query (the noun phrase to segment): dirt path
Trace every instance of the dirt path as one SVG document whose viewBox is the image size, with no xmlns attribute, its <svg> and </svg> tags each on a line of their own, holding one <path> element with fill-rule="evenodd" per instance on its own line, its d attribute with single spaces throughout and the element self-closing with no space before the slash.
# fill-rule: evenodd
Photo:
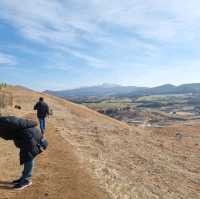
<svg viewBox="0 0 200 199">
<path fill-rule="evenodd" d="M 0 199 L 8 199 L 12 198 L 21 199 L 42 199 L 46 198 L 59 199 L 101 199 L 108 198 L 104 192 L 99 188 L 98 183 L 87 174 L 87 170 L 84 165 L 81 165 L 74 155 L 71 146 L 65 141 L 62 138 L 58 133 L 57 135 L 55 129 L 50 123 L 48 126 L 47 136 L 50 144 L 48 149 L 45 153 L 41 154 L 37 160 L 36 167 L 34 171 L 33 186 L 21 191 L 13 191 L 5 182 L 17 177 L 18 173 L 20 172 L 18 160 L 17 161 L 18 155 L 15 148 L 12 143 L 1 140 L 0 141 L 1 146 L 0 151 Z"/>
</svg>

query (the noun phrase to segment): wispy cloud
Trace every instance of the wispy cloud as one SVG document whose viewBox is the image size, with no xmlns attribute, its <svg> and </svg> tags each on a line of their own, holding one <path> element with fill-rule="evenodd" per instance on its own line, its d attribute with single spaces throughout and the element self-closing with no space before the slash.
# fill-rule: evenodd
<svg viewBox="0 0 200 199">
<path fill-rule="evenodd" d="M 168 62 L 168 67 L 173 68 L 178 60 L 183 66 L 186 59 L 188 63 L 196 57 L 199 57 L 200 33 L 200 25 L 199 27 L 200 14 L 199 10 L 200 6 L 199 0 L 192 0 L 183 2 L 182 0 L 130 0 L 89 0 L 85 1 L 81 0 L 27 0 L 22 2 L 21 0 L 0 0 L 0 20 L 12 26 L 15 30 L 23 39 L 32 44 L 43 46 L 47 51 L 43 58 L 45 63 L 41 63 L 44 67 L 55 68 L 66 71 L 73 70 L 77 70 L 82 68 L 99 70 L 110 69 L 111 72 L 123 68 L 127 71 L 131 68 L 138 70 L 139 66 L 141 71 L 148 67 L 153 69 L 163 68 Z M 11 57 L 4 57 L 4 62 L 13 63 L 18 61 Z M 27 50 L 32 54 L 39 54 L 38 49 L 29 48 L 27 43 Z"/>
<path fill-rule="evenodd" d="M 17 63 L 15 57 L 11 55 L 5 54 L 0 52 L 0 66 L 12 66 L 16 64 Z"/>
<path fill-rule="evenodd" d="M 141 50 L 147 52 L 147 55 L 150 52 L 149 45 L 146 41 L 132 37 L 128 41 L 125 37 L 125 43 L 122 34 L 120 38 L 116 32 L 116 37 L 113 37 L 112 30 L 108 31 L 104 25 L 113 26 L 118 25 L 121 29 L 126 28 L 130 32 L 140 32 L 147 27 L 149 20 L 144 23 L 146 19 L 142 14 L 141 17 L 138 13 L 144 13 L 148 8 L 142 7 L 137 1 L 134 3 L 129 3 L 129 1 L 123 1 L 123 4 L 119 1 L 94 1 L 90 0 L 86 3 L 79 0 L 75 1 L 68 1 L 61 3 L 61 1 L 49 1 L 45 0 L 25 1 L 22 5 L 20 0 L 7 1 L 3 0 L 1 3 L 2 11 L 1 17 L 5 20 L 7 20 L 16 27 L 17 30 L 26 38 L 42 43 L 50 48 L 63 49 L 73 48 L 73 51 L 77 51 L 75 54 L 91 66 L 102 67 L 104 63 L 106 66 L 106 55 L 102 58 L 97 54 L 93 56 L 91 52 L 85 55 L 85 51 L 81 56 L 82 52 L 78 50 L 84 48 L 89 44 L 93 45 L 97 48 L 101 48 L 106 49 L 106 51 L 118 49 L 125 50 L 129 49 L 135 51 Z M 119 56 L 112 53 L 115 59 Z"/>
<path fill-rule="evenodd" d="M 181 0 L 171 1 L 165 0 L 161 1 L 153 0 L 148 1 L 140 0 L 129 1 L 109 0 L 111 1 L 101 0 L 88 0 L 87 2 L 79 0 L 58 1 L 44 0 L 26 1 L 22 4 L 20 0 L 11 0 L 13 1 L 2 0 L 1 3 L 2 11 L 1 9 L 2 17 L 13 22 L 27 38 L 43 41 L 67 45 L 67 42 L 72 43 L 91 34 L 97 34 L 96 37 L 103 37 L 109 34 L 104 31 L 103 24 L 117 25 L 126 28 L 130 31 L 139 33 L 146 37 L 163 40 L 168 40 L 188 33 L 189 34 L 191 30 L 198 28 L 197 24 L 199 20 L 200 16 L 198 8 L 200 4 L 198 0 L 192 0 L 183 4 Z M 192 28 L 188 30 L 188 26 Z"/>
</svg>

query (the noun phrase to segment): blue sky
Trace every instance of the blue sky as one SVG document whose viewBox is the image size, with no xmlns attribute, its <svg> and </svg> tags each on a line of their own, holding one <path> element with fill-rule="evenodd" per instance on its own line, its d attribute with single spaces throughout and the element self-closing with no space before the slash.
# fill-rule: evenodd
<svg viewBox="0 0 200 199">
<path fill-rule="evenodd" d="M 27 0 L 22 2 L 21 0 L 0 0 L 0 80 L 13 84 L 23 85 L 37 90 L 54 89 L 66 89 L 90 85 L 95 85 L 103 83 L 112 83 L 125 85 L 148 86 L 154 86 L 167 83 L 178 84 L 194 82 L 200 82 L 200 27 L 199 23 L 200 19 L 200 4 L 199 0 L 192 0 L 188 1 L 176 0 L 104 0 Z"/>
</svg>

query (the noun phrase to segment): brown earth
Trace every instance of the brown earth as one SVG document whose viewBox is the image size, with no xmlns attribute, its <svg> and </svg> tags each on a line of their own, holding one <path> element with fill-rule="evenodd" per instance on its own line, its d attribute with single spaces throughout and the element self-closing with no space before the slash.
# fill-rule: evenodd
<svg viewBox="0 0 200 199">
<path fill-rule="evenodd" d="M 53 115 L 48 120 L 48 129 L 47 134 L 50 144 L 48 150 L 38 158 L 33 180 L 33 186 L 23 191 L 17 192 L 1 186 L 0 191 L 0 198 L 32 198 L 36 199 L 43 198 L 65 198 L 70 199 L 77 198 L 88 199 L 92 198 L 132 199 L 196 199 L 200 198 L 200 137 L 199 133 L 200 129 L 200 125 L 199 121 L 189 124 L 176 125 L 169 127 L 156 129 L 152 128 L 139 128 L 131 127 L 123 123 L 102 115 L 82 106 L 71 103 L 61 99 L 43 94 L 45 99 L 53 110 Z M 12 143 L 0 139 L 0 181 L 7 181 L 17 177 L 20 172 L 18 164 L 18 155 L 16 150 Z M 29 114 L 33 115 L 32 107 L 41 94 L 17 87 L 9 87 L 5 91 L 12 93 L 14 100 L 13 105 L 20 105 L 23 110 L 17 110 L 10 108 L 3 110 L 3 114 L 23 116 Z"/>
<path fill-rule="evenodd" d="M 1 167 L 0 178 L 0 198 L 33 199 L 37 199 L 50 198 L 54 199 L 56 198 L 63 199 L 61 198 L 81 199 L 85 198 L 92 199 L 96 198 L 99 199 L 104 198 L 108 198 L 104 192 L 99 188 L 95 180 L 90 177 L 87 173 L 87 168 L 84 168 L 77 159 L 72 151 L 72 147 L 57 134 L 55 128 L 50 124 L 48 124 L 47 137 L 50 144 L 48 150 L 43 154 L 39 156 L 36 161 L 36 167 L 34 171 L 33 186 L 22 191 L 13 191 L 12 187 L 10 183 L 12 180 L 17 178 L 21 171 L 19 167 L 18 159 L 18 155 L 14 146 L 12 142 L 6 143 L 1 140 L 0 145 L 1 143 L 0 152 L 1 156 L 0 163 Z"/>
</svg>

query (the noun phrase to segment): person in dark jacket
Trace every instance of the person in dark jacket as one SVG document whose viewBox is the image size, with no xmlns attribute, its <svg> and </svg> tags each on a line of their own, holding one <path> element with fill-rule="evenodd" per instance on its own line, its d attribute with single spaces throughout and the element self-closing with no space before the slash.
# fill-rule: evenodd
<svg viewBox="0 0 200 199">
<path fill-rule="evenodd" d="M 37 115 L 39 122 L 41 131 L 44 136 L 45 126 L 46 126 L 45 123 L 45 119 L 49 114 L 49 108 L 47 104 L 46 102 L 45 104 L 43 97 L 40 97 L 38 102 L 35 104 L 34 109 L 35 110 L 37 110 Z"/>
<path fill-rule="evenodd" d="M 40 129 L 36 128 L 37 123 L 34 121 L 20 118 L 12 116 L 9 116 L 5 117 L 0 117 L 0 137 L 7 140 L 13 140 L 16 147 L 20 148 L 20 162 L 21 166 L 23 163 L 24 167 L 21 177 L 18 179 L 13 181 L 14 185 L 15 185 L 14 188 L 18 189 L 22 189 L 28 186 L 32 185 L 31 179 L 34 162 L 34 158 L 44 150 L 47 146 L 47 144 L 45 147 L 41 145 L 42 135 Z"/>
</svg>

